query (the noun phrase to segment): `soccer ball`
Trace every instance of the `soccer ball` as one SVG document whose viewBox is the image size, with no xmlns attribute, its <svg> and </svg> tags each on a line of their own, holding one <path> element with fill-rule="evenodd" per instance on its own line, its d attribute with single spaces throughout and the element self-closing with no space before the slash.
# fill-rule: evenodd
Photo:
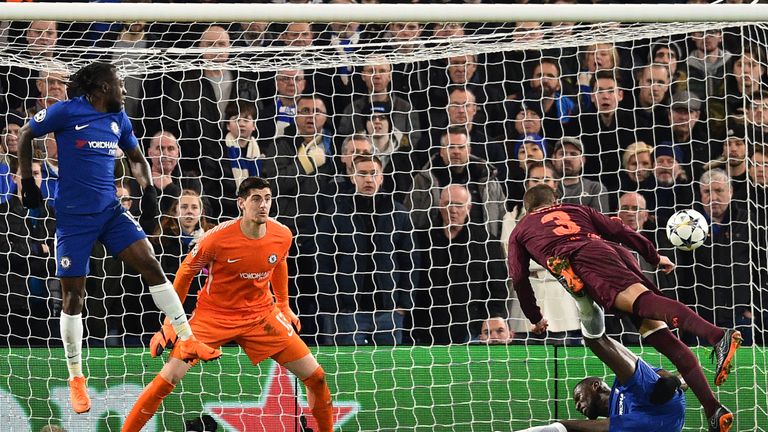
<svg viewBox="0 0 768 432">
<path fill-rule="evenodd" d="M 701 246 L 706 239 L 708 232 L 708 224 L 706 219 L 700 212 L 690 209 L 677 211 L 669 220 L 666 227 L 667 237 L 674 246 L 682 250 L 689 251 L 693 250 Z"/>
</svg>

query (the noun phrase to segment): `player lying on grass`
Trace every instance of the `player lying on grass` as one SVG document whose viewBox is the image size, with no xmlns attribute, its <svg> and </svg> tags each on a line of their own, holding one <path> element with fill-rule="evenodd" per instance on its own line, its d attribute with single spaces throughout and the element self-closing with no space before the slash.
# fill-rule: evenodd
<svg viewBox="0 0 768 432">
<path fill-rule="evenodd" d="M 198 339 L 215 348 L 232 341 L 241 346 L 254 365 L 270 357 L 285 367 L 303 381 L 307 390 L 307 398 L 320 432 L 331 432 L 333 428 L 332 400 L 323 370 L 298 334 L 301 324 L 288 305 L 288 268 L 286 260 L 293 236 L 288 228 L 269 217 L 272 200 L 269 181 L 252 176 L 243 181 L 239 187 L 237 202 L 243 217 L 222 224 L 208 231 L 184 260 L 176 275 L 174 287 L 183 302 L 191 281 L 205 266 L 209 272 L 190 324 Z M 163 400 L 196 362 L 184 362 L 174 346 L 169 360 L 154 380 L 146 387 L 126 419 L 122 432 L 138 432 L 154 414 Z M 159 354 L 176 338 L 172 328 L 166 324 L 153 338 L 150 348 L 153 357 Z"/>
<path fill-rule="evenodd" d="M 646 341 L 672 361 L 701 403 L 710 422 L 710 431 L 728 431 L 733 421 L 733 414 L 716 399 L 695 356 L 667 327 L 657 328 L 652 321 L 661 321 L 707 340 L 714 346 L 713 356 L 716 360 L 716 385 L 722 384 L 730 372 L 734 355 L 742 340 L 740 332 L 716 327 L 700 317 L 683 304 L 663 296 L 656 286 L 643 274 L 635 258 L 621 243 L 631 247 L 650 263 L 669 274 L 675 266 L 667 257 L 659 255 L 652 243 L 643 236 L 617 220 L 609 218 L 586 206 L 557 203 L 555 190 L 548 185 L 540 184 L 529 189 L 524 196 L 524 204 L 527 214 L 517 225 L 510 236 L 508 262 L 510 275 L 522 309 L 537 331 L 546 330 L 547 322 L 541 314 L 529 281 L 529 263 L 531 259 L 548 268 L 563 283 L 567 290 L 577 295 L 586 293 L 604 309 L 629 315 Z"/>
<path fill-rule="evenodd" d="M 590 420 L 562 420 L 547 426 L 532 427 L 522 432 L 580 432 L 584 431 L 601 432 L 678 432 L 683 429 L 685 417 L 685 397 L 683 391 L 687 386 L 677 377 L 664 370 L 654 368 L 616 341 L 604 334 L 604 318 L 602 310 L 586 295 L 576 300 L 579 307 L 585 344 L 604 363 L 616 374 L 612 389 L 600 377 L 587 377 L 574 387 L 573 396 L 577 410 Z M 657 322 L 658 328 L 663 328 L 663 323 Z"/>
<path fill-rule="evenodd" d="M 130 121 L 123 109 L 125 91 L 114 65 L 95 61 L 76 72 L 67 86 L 73 99 L 60 102 L 38 112 L 19 132 L 19 162 L 22 180 L 23 205 L 31 210 L 42 205 L 43 197 L 32 175 L 33 138 L 54 133 L 58 150 L 59 172 L 58 188 L 55 193 L 57 277 L 61 280 L 62 294 L 61 334 L 69 372 L 70 400 L 75 413 L 89 412 L 91 404 L 82 370 L 82 339 L 83 335 L 82 312 L 91 250 L 98 239 L 109 252 L 140 272 L 149 285 L 149 290 L 156 305 L 169 319 L 180 339 L 179 355 L 185 359 L 214 360 L 222 354 L 198 342 L 192 334 L 182 305 L 158 262 L 142 228 L 121 205 L 116 196 L 114 168 L 117 148 L 123 150 L 130 163 L 132 173 L 143 189 L 141 204 L 142 213 L 156 214 L 157 210 L 157 194 L 152 182 L 149 165 L 139 147 Z"/>
</svg>

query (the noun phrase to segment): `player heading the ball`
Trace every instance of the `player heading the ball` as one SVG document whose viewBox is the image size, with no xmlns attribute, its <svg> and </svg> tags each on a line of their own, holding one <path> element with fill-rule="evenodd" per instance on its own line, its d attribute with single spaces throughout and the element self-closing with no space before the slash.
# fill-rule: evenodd
<svg viewBox="0 0 768 432">
<path fill-rule="evenodd" d="M 730 372 L 735 352 L 741 344 L 741 332 L 719 328 L 704 320 L 683 304 L 663 296 L 656 286 L 643 274 L 636 259 L 622 244 L 629 246 L 649 262 L 669 274 L 675 266 L 667 257 L 660 255 L 650 241 L 618 220 L 610 218 L 586 206 L 558 203 L 555 190 L 546 184 L 539 184 L 529 189 L 524 196 L 524 204 L 527 215 L 517 225 L 510 236 L 508 262 L 511 279 L 526 317 L 535 325 L 534 331 L 541 332 L 547 329 L 547 320 L 542 316 L 529 281 L 529 259 L 549 268 L 558 278 L 565 281 L 570 291 L 577 292 L 583 290 L 605 310 L 629 315 L 645 340 L 672 361 L 701 403 L 710 422 L 709 431 L 727 432 L 733 423 L 733 415 L 715 397 L 696 358 L 687 346 L 674 336 L 667 326 L 678 327 L 707 341 L 714 346 L 713 356 L 716 360 L 716 385 L 722 384 Z"/>
<path fill-rule="evenodd" d="M 191 281 L 205 267 L 209 271 L 207 279 L 199 294 L 196 310 L 190 322 L 191 326 L 198 338 L 212 347 L 218 347 L 232 341 L 241 346 L 254 365 L 270 357 L 296 375 L 306 385 L 308 402 L 319 432 L 331 432 L 333 428 L 333 410 L 331 397 L 323 369 L 298 335 L 301 323 L 289 307 L 288 286 L 288 266 L 286 260 L 293 237 L 291 231 L 285 226 L 268 216 L 273 199 L 269 181 L 258 177 L 249 177 L 240 184 L 237 196 L 237 204 L 242 213 L 240 218 L 224 223 L 208 231 L 185 258 L 176 275 L 174 286 L 182 302 L 187 295 Z M 171 357 L 160 372 L 141 394 L 123 425 L 122 432 L 138 432 L 155 413 L 163 400 L 196 362 L 187 362 L 178 354 L 176 345 L 171 353 Z M 174 329 L 165 324 L 152 340 L 150 347 L 152 356 L 156 356 L 175 339 Z"/>
<path fill-rule="evenodd" d="M 206 346 L 194 338 L 182 306 L 171 284 L 166 278 L 141 227 L 126 211 L 117 199 L 114 178 L 115 151 L 119 148 L 127 155 L 133 174 L 143 189 L 141 208 L 142 213 L 158 214 L 157 194 L 151 181 L 149 165 L 140 150 L 131 123 L 123 109 L 125 91 L 114 64 L 95 62 L 84 67 L 75 73 L 68 84 L 69 94 L 76 96 L 39 111 L 19 132 L 19 159 L 23 188 L 22 200 L 25 207 L 32 209 L 39 207 L 44 199 L 32 176 L 32 139 L 53 132 L 57 142 L 59 165 L 59 180 L 55 198 L 57 275 L 61 281 L 63 304 L 60 326 L 68 368 L 71 403 L 76 413 L 84 413 L 91 409 L 81 362 L 83 326 L 81 313 L 85 296 L 86 276 L 89 272 L 89 255 L 96 241 L 101 242 L 110 254 L 118 257 L 132 267 L 139 270 L 148 283 L 154 302 L 167 317 L 180 337 L 183 355 L 187 359 L 213 360 L 221 355 L 220 351 Z"/>
</svg>

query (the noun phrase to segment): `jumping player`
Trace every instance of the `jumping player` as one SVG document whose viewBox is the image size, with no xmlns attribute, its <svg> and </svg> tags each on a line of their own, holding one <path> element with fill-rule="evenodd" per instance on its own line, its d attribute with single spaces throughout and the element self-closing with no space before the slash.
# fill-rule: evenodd
<svg viewBox="0 0 768 432">
<path fill-rule="evenodd" d="M 632 254 L 618 243 L 623 243 L 636 251 L 648 261 L 669 274 L 675 266 L 666 256 L 660 256 L 650 241 L 617 220 L 611 219 L 588 207 L 557 203 L 556 192 L 549 186 L 541 184 L 530 188 L 524 196 L 524 205 L 528 215 L 521 220 L 510 235 L 508 263 L 510 275 L 525 315 L 534 324 L 537 331 L 545 330 L 548 322 L 542 316 L 530 284 L 528 269 L 530 258 L 548 268 L 568 286 L 569 291 L 578 294 L 583 290 L 603 308 L 630 315 L 645 340 L 672 361 L 701 403 L 709 420 L 710 431 L 729 431 L 733 420 L 733 414 L 716 399 L 695 356 L 666 326 L 657 327 L 651 321 L 658 320 L 708 340 L 714 347 L 713 355 L 716 360 L 716 385 L 722 384 L 730 372 L 734 355 L 742 340 L 740 332 L 733 330 L 723 330 L 707 322 L 679 302 L 666 298 L 642 272 Z"/>
<path fill-rule="evenodd" d="M 520 432 L 578 432 L 582 431 L 605 432 L 619 431 L 626 432 L 680 432 L 684 426 L 686 405 L 684 391 L 688 387 L 679 378 L 664 370 L 653 368 L 622 345 L 604 334 L 604 316 L 602 310 L 587 296 L 577 297 L 585 345 L 616 374 L 612 389 L 600 377 L 587 377 L 574 387 L 573 398 L 577 409 L 590 420 L 564 420 L 545 426 L 533 427 Z M 657 327 L 664 326 L 660 321 L 654 321 Z"/>
<path fill-rule="evenodd" d="M 61 281 L 63 304 L 60 327 L 69 373 L 70 396 L 73 409 L 78 413 L 88 412 L 91 406 L 81 365 L 82 335 L 82 310 L 91 249 L 98 239 L 108 251 L 139 271 L 148 283 L 154 302 L 165 314 L 181 339 L 180 355 L 186 359 L 214 360 L 222 354 L 198 342 L 193 336 L 181 303 L 154 256 L 152 248 L 139 224 L 128 214 L 117 199 L 114 178 L 115 153 L 118 147 L 127 155 L 134 175 L 144 191 L 142 212 L 157 212 L 157 196 L 151 181 L 149 165 L 140 150 L 129 119 L 122 109 L 125 91 L 113 65 L 96 62 L 84 67 L 75 73 L 68 85 L 70 94 L 81 95 L 39 111 L 19 132 L 19 159 L 23 188 L 23 205 L 28 208 L 38 208 L 42 203 L 42 195 L 32 176 L 32 139 L 53 132 L 57 143 L 60 175 L 55 201 L 57 275 Z"/>
<path fill-rule="evenodd" d="M 300 322 L 288 305 L 288 268 L 286 259 L 293 236 L 287 227 L 268 217 L 272 201 L 269 181 L 256 177 L 244 179 L 239 188 L 237 202 L 244 216 L 220 225 L 207 232 L 185 259 L 177 272 L 174 286 L 182 302 L 186 296 L 191 281 L 205 266 L 209 270 L 208 277 L 199 295 L 196 309 L 190 323 L 197 337 L 213 348 L 234 341 L 242 347 L 254 365 L 269 357 L 284 366 L 304 382 L 307 390 L 308 402 L 321 432 L 331 432 L 333 428 L 332 402 L 324 371 L 299 336 Z M 126 419 L 122 432 L 138 432 L 154 414 L 163 400 L 196 362 L 184 362 L 175 346 L 169 360 L 157 376 L 144 390 Z M 150 346 L 151 354 L 156 357 L 174 338 L 173 329 L 166 324 L 154 337 Z"/>
</svg>

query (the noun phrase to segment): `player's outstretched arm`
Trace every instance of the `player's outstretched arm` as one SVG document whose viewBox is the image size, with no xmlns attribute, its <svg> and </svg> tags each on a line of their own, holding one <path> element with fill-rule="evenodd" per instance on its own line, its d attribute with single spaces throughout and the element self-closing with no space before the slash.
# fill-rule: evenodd
<svg viewBox="0 0 768 432">
<path fill-rule="evenodd" d="M 144 220 L 152 220 L 160 214 L 157 196 L 157 192 L 152 182 L 151 169 L 148 162 L 140 150 L 137 146 L 125 152 L 130 164 L 131 171 L 142 189 L 142 195 L 140 204 L 141 210 L 141 218 Z"/>
<path fill-rule="evenodd" d="M 37 208 L 42 204 L 43 200 L 42 194 L 34 179 L 32 171 L 32 167 L 33 149 L 32 140 L 36 137 L 29 124 L 25 124 L 19 131 L 18 136 L 18 155 L 22 186 L 22 203 L 27 208 Z"/>
<path fill-rule="evenodd" d="M 596 339 L 585 338 L 584 341 L 586 346 L 604 363 L 615 373 L 620 383 L 626 384 L 634 374 L 638 357 L 621 344 L 604 334 L 600 338 Z"/>
</svg>

